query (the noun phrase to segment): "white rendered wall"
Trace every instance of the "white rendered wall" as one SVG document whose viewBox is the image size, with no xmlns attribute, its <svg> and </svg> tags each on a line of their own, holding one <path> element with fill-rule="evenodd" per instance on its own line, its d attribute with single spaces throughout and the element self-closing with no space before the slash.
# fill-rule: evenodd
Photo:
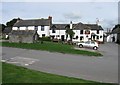
<svg viewBox="0 0 120 85">
<path fill-rule="evenodd" d="M 12 30 L 18 30 L 18 27 L 12 27 Z"/>
<path fill-rule="evenodd" d="M 34 30 L 36 28 L 33 26 L 28 26 L 27 29 L 30 30 Z"/>
<path fill-rule="evenodd" d="M 12 30 L 34 30 L 35 27 L 33 26 L 30 26 L 26 27 L 13 27 Z"/>
<path fill-rule="evenodd" d="M 42 37 L 42 34 L 45 34 L 45 36 L 50 36 L 50 34 L 49 31 L 50 33 L 49 28 L 51 27 L 47 26 L 44 26 L 44 31 L 41 31 L 41 26 L 38 26 L 38 31 L 37 31 L 39 35 L 39 37 Z"/>
<path fill-rule="evenodd" d="M 19 27 L 19 30 L 26 30 L 26 27 Z"/>
</svg>

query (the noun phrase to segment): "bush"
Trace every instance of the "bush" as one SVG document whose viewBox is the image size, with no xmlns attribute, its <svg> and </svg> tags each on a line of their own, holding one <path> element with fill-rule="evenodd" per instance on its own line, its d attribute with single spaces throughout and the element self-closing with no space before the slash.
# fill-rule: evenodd
<svg viewBox="0 0 120 85">
<path fill-rule="evenodd" d="M 43 37 L 38 40 L 42 41 L 51 41 L 50 37 Z"/>
</svg>

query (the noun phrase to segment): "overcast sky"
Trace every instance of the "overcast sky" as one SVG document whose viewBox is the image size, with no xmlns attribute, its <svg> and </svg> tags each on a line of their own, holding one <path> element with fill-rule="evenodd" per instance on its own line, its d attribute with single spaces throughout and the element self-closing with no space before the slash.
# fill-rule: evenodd
<svg viewBox="0 0 120 85">
<path fill-rule="evenodd" d="M 95 24 L 97 19 L 95 18 L 98 18 L 100 22 L 98 23 L 101 24 L 104 29 L 108 28 L 112 28 L 114 25 L 118 23 L 118 2 L 96 2 L 95 0 L 91 0 L 91 2 L 85 1 L 87 2 L 36 2 L 32 0 L 29 0 L 29 2 L 21 0 L 21 2 L 13 2 L 9 0 L 5 0 L 4 2 L 0 3 L 0 7 L 2 4 L 2 8 L 1 6 L 0 8 L 2 15 L 2 17 L 0 17 L 0 23 L 4 23 L 4 24 L 9 21 L 13 19 L 14 18 L 18 18 L 18 17 L 22 19 L 32 19 L 47 18 L 48 16 L 52 16 L 53 18 L 53 23 L 70 23 L 70 21 L 73 21 L 73 23 L 77 23 L 79 22 L 93 24 L 93 23 Z"/>
</svg>

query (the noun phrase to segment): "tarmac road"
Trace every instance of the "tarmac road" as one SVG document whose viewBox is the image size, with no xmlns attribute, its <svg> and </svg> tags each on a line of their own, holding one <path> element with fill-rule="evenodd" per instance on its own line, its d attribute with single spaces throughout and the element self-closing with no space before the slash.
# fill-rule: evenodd
<svg viewBox="0 0 120 85">
<path fill-rule="evenodd" d="M 107 43 L 105 44 L 101 44 L 99 50 L 104 56 L 100 57 L 93 57 L 95 56 L 89 57 L 91 56 L 74 55 L 58 53 L 53 53 L 45 51 L 30 50 L 15 48 L 3 47 L 2 50 L 2 60 L 6 60 L 6 62 L 11 63 L 18 65 L 21 65 L 28 68 L 49 73 L 57 74 L 67 76 L 79 78 L 96 81 L 108 83 L 117 83 L 118 81 L 118 45 L 117 45 L 113 43 Z"/>
</svg>

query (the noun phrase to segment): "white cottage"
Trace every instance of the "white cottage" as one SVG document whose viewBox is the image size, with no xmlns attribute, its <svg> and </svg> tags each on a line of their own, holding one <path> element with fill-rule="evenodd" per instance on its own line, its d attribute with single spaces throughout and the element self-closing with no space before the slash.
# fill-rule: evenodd
<svg viewBox="0 0 120 85">
<path fill-rule="evenodd" d="M 14 25 L 12 29 L 13 30 L 35 30 L 36 28 L 38 35 L 39 33 L 39 37 L 41 37 L 46 36 L 44 37 L 49 36 L 50 36 L 49 32 L 51 24 L 52 24 L 52 17 L 50 16 L 49 15 L 48 19 L 42 19 L 44 18 L 40 19 L 36 19 L 26 20 L 22 20 L 22 19 L 17 21 Z"/>
</svg>

